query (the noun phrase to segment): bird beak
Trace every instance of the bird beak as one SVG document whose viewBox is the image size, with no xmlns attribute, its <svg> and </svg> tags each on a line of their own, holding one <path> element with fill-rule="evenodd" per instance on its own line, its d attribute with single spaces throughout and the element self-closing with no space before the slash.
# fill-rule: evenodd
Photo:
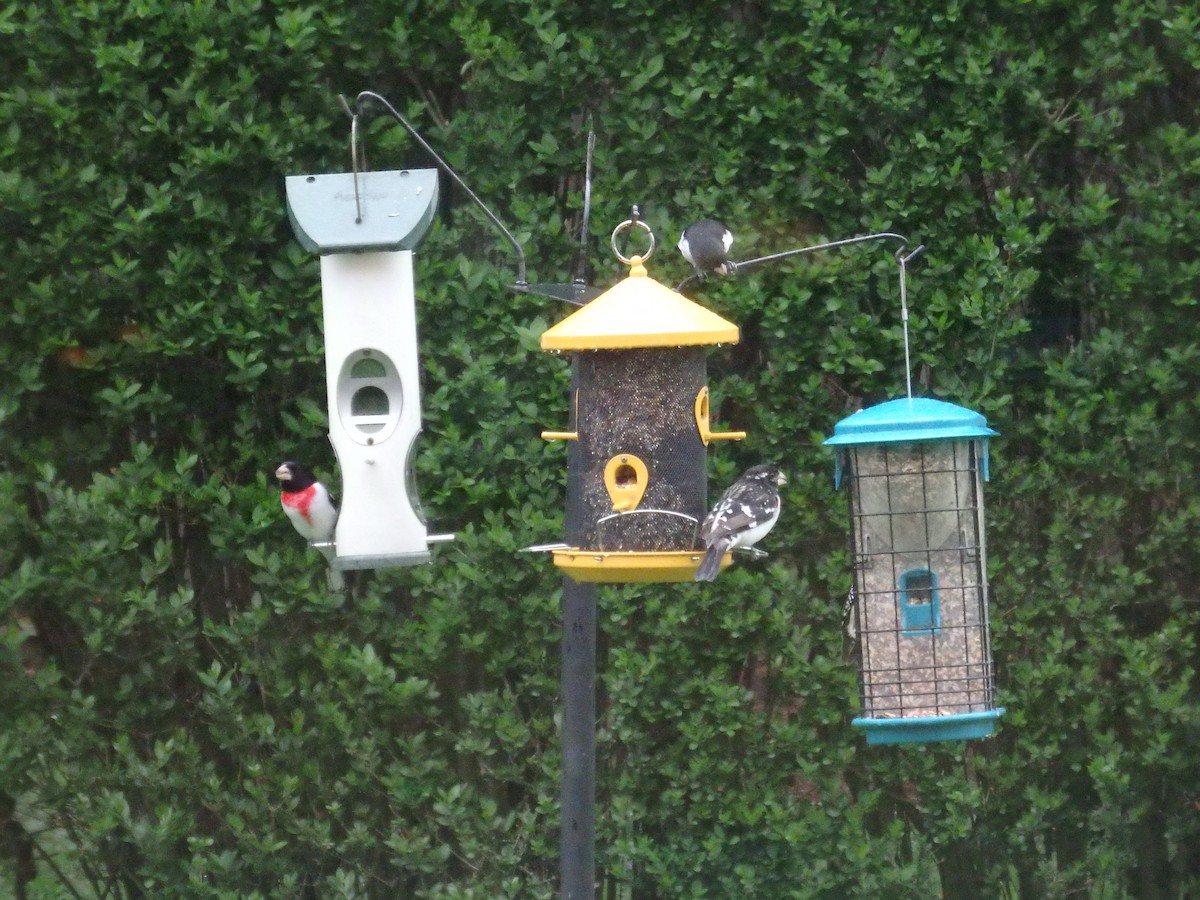
<svg viewBox="0 0 1200 900">
<path fill-rule="evenodd" d="M 777 475 L 777 485 L 782 486 L 788 483 L 787 477 L 781 472 Z"/>
<path fill-rule="evenodd" d="M 288 466 L 286 465 L 281 465 L 275 472 L 275 476 L 278 480 L 285 481 L 290 479 L 292 474 Z"/>
</svg>

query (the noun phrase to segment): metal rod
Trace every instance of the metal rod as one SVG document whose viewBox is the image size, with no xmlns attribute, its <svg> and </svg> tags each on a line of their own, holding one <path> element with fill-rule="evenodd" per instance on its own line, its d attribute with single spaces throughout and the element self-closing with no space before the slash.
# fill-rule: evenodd
<svg viewBox="0 0 1200 900">
<path fill-rule="evenodd" d="M 363 91 L 357 96 L 355 108 L 361 110 L 363 99 L 368 98 L 373 99 L 382 105 L 408 132 L 434 160 L 440 168 L 458 184 L 472 201 L 504 236 L 518 257 L 518 273 L 516 282 L 519 286 L 527 284 L 525 258 L 523 250 L 516 239 L 497 217 L 470 188 L 456 172 L 433 149 L 407 120 L 382 96 L 372 91 Z"/>
<path fill-rule="evenodd" d="M 563 628 L 561 641 L 562 747 L 560 851 L 560 900 L 595 900 L 595 782 L 596 760 L 595 724 L 596 706 L 596 625 L 597 585 L 563 579 Z"/>
<path fill-rule="evenodd" d="M 909 318 L 907 305 L 906 282 L 906 259 L 897 255 L 899 267 L 900 289 L 900 294 L 902 310 L 902 324 L 904 347 L 907 399 L 912 400 L 912 375 L 909 330 Z"/>
<path fill-rule="evenodd" d="M 743 268 L 815 251 L 835 248 L 870 241 L 890 239 L 901 241 L 901 252 L 907 245 L 907 238 L 897 233 L 883 232 L 809 246 L 734 263 L 734 270 L 739 272 Z M 674 290 L 681 291 L 685 287 L 696 281 L 700 280 L 698 275 L 692 275 L 679 284 Z"/>
<path fill-rule="evenodd" d="M 698 524 L 698 520 L 694 517 L 677 511 L 664 509 L 646 508 L 640 508 L 631 510 L 625 510 L 603 516 L 596 520 L 596 524 L 602 524 L 616 518 L 627 516 L 643 514 L 658 514 L 674 516 L 680 518 L 685 519 L 694 525 Z"/>
<path fill-rule="evenodd" d="M 901 241 L 902 247 L 907 245 L 907 238 L 897 233 L 884 232 L 850 238 L 796 249 L 736 263 L 738 269 L 753 265 L 814 251 L 846 246 L 873 240 L 893 239 Z"/>
<path fill-rule="evenodd" d="M 359 116 L 356 112 L 352 117 L 351 124 L 351 147 L 353 182 L 355 195 L 356 209 L 356 224 L 362 224 L 361 198 L 359 189 L 358 174 L 359 169 L 357 143 Z"/>
<path fill-rule="evenodd" d="M 907 396 L 910 401 L 912 397 L 912 376 L 909 333 L 909 317 L 907 303 L 906 278 L 907 264 L 922 252 L 925 248 L 923 243 L 910 253 L 904 256 L 905 247 L 901 247 L 896 253 L 895 257 L 899 267 L 900 289 L 900 295 L 902 310 L 902 322 L 905 358 L 905 365 Z"/>
<path fill-rule="evenodd" d="M 586 279 L 588 248 L 593 169 L 593 159 L 595 143 L 595 133 L 589 123 L 585 169 L 585 179 L 578 263 L 574 276 L 574 282 L 578 284 L 586 284 Z"/>
</svg>

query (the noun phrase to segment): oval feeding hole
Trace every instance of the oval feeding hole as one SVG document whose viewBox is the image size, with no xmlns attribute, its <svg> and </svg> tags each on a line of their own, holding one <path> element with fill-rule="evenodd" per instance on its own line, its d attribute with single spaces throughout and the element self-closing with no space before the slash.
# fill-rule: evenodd
<svg viewBox="0 0 1200 900">
<path fill-rule="evenodd" d="M 620 487 L 627 487 L 637 484 L 638 480 L 638 475 L 635 469 L 626 463 L 618 466 L 614 474 L 615 483 Z"/>
<path fill-rule="evenodd" d="M 388 414 L 390 406 L 387 395 L 382 389 L 372 386 L 365 386 L 356 390 L 351 399 L 351 416 L 382 416 Z"/>
<path fill-rule="evenodd" d="M 363 358 L 358 360 L 353 364 L 350 374 L 351 378 L 359 379 L 368 378 L 385 378 L 387 374 L 385 366 L 379 360 L 370 358 Z"/>
</svg>

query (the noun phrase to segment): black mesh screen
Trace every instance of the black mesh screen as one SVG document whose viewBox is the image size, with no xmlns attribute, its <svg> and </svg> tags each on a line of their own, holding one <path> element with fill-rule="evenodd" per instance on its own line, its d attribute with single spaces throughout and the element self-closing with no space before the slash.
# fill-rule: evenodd
<svg viewBox="0 0 1200 900">
<path fill-rule="evenodd" d="M 575 426 L 579 436 L 568 456 L 566 540 L 573 546 L 604 551 L 629 550 L 652 551 L 694 549 L 697 524 L 707 512 L 706 453 L 695 422 L 695 398 L 706 382 L 706 349 L 697 347 L 601 351 L 575 353 L 574 378 L 578 401 Z M 648 485 L 637 511 L 612 518 L 613 506 L 603 478 L 608 461 L 619 454 L 631 454 L 642 460 L 648 469 Z M 669 513 L 683 513 L 694 522 Z"/>
<path fill-rule="evenodd" d="M 989 637 L 981 489 L 977 441 L 944 441 L 872 445 L 848 448 L 854 571 L 855 612 L 863 715 L 869 718 L 928 717 L 987 711 L 994 708 L 994 680 Z"/>
</svg>

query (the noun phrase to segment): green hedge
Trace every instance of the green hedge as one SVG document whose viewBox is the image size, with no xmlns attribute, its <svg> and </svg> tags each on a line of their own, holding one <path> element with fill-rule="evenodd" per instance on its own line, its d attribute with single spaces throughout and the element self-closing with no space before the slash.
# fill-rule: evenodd
<svg viewBox="0 0 1200 900">
<path fill-rule="evenodd" d="M 1196 699 L 1200 502 L 1196 499 L 1200 180 L 1200 15 L 1180 4 L 951 3 L 884 7 L 851 0 L 721 4 L 329 3 L 67 0 L 0 10 L 0 218 L 6 298 L 0 342 L 0 594 L 5 694 L 0 730 L 0 848 L 10 893 L 35 897 L 553 897 L 557 886 L 558 579 L 547 561 L 513 551 L 561 536 L 564 452 L 537 435 L 566 421 L 567 365 L 537 348 L 537 334 L 568 310 L 506 289 L 516 270 L 504 244 L 451 184 L 417 261 L 425 430 L 417 475 L 435 529 L 459 533 L 427 567 L 377 572 L 349 599 L 327 594 L 319 565 L 279 513 L 271 470 L 285 456 L 308 460 L 336 482 L 325 426 L 318 264 L 289 232 L 282 176 L 347 168 L 350 129 L 335 97 L 374 89 L 401 108 L 520 236 L 534 281 L 567 281 L 582 201 L 581 167 L 588 123 L 598 132 L 590 266 L 599 285 L 621 277 L 606 236 L 637 202 L 660 240 L 650 274 L 671 285 L 689 272 L 671 246 L 687 221 L 715 213 L 735 228 L 737 259 L 878 230 L 902 231 L 930 247 L 909 281 L 917 390 L 980 409 L 999 430 L 988 500 L 994 643 L 1007 715 L 989 743 L 870 750 L 849 726 L 857 694 L 840 627 L 848 576 L 844 507 L 820 441 L 842 415 L 903 389 L 896 266 L 881 245 L 808 256 L 703 287 L 701 299 L 743 327 L 743 341 L 709 360 L 719 421 L 751 437 L 710 453 L 714 488 L 757 460 L 779 461 L 792 477 L 768 564 L 739 566 L 713 585 L 602 590 L 598 865 L 605 897 L 1179 897 L 1200 893 L 1200 719 Z M 366 139 L 374 167 L 430 164 L 394 121 L 374 115 Z"/>
</svg>

